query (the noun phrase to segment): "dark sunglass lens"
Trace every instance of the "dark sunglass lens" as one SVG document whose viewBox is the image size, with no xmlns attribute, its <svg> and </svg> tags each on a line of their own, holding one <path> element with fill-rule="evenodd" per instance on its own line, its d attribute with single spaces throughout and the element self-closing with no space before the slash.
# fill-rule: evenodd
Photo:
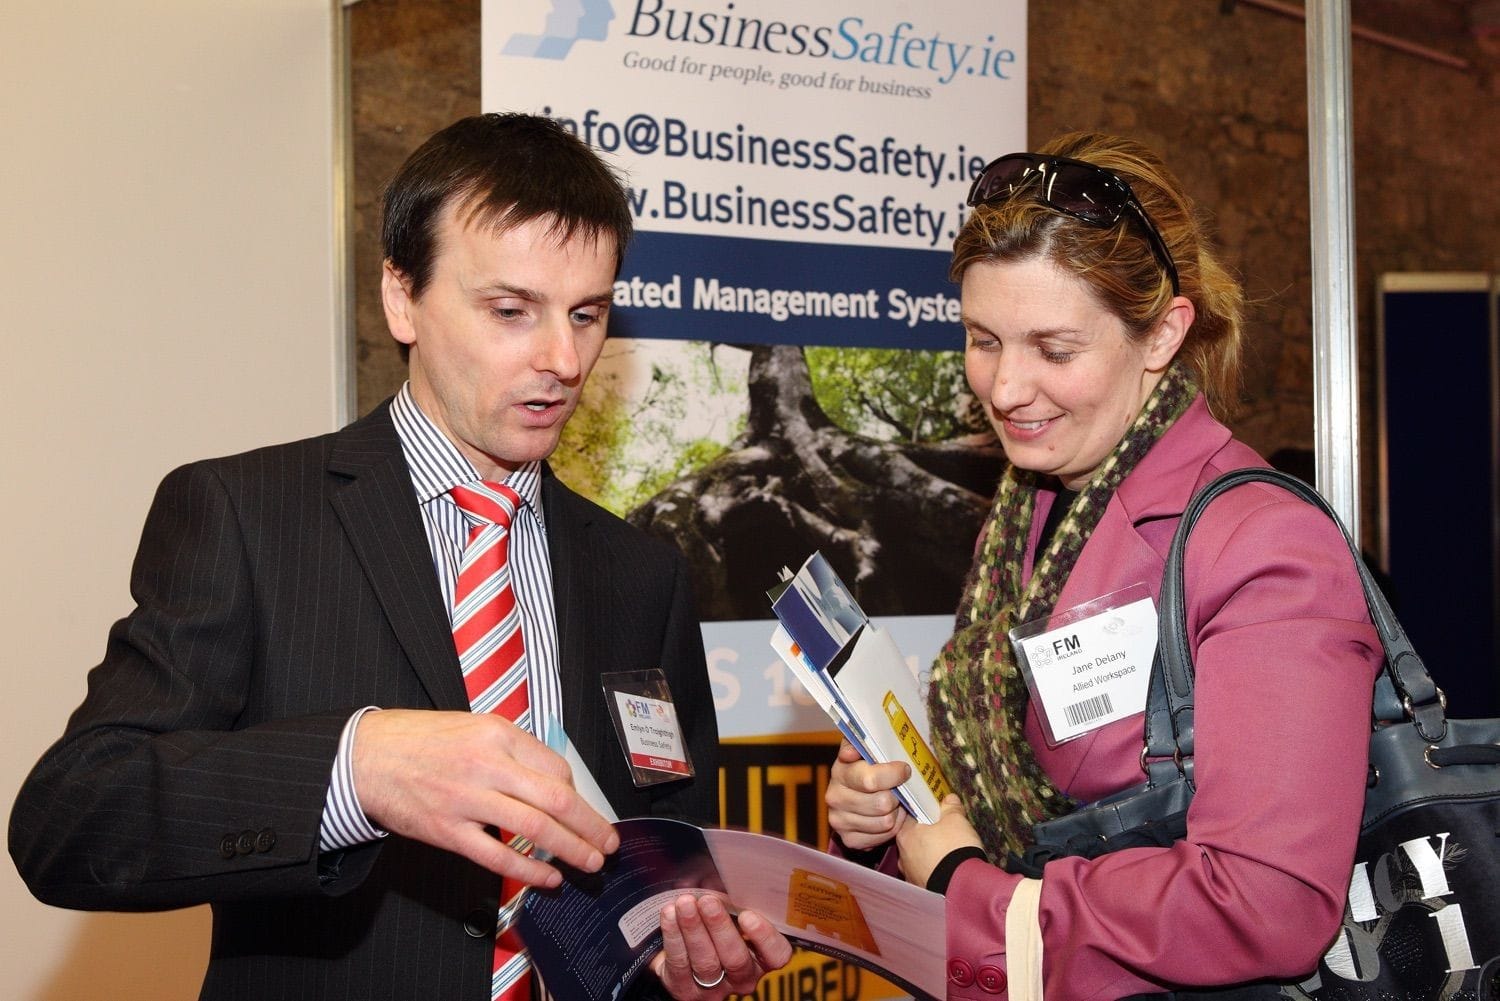
<svg viewBox="0 0 1500 1001">
<path fill-rule="evenodd" d="M 1056 208 L 1098 225 L 1112 225 L 1119 220 L 1127 200 L 1126 190 L 1111 176 L 1098 168 L 1083 164 L 1057 163 L 1050 167 L 1045 199 Z"/>
<path fill-rule="evenodd" d="M 1034 164 L 1030 158 L 1012 155 L 1000 158 L 989 165 L 974 181 L 967 202 L 972 206 L 999 199 L 1009 198 L 1034 170 Z"/>
</svg>

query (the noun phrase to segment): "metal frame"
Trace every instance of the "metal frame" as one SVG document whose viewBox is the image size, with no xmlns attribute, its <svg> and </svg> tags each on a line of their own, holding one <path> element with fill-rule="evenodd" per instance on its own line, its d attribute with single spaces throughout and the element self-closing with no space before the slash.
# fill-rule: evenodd
<svg viewBox="0 0 1500 1001">
<path fill-rule="evenodd" d="M 341 332 L 335 346 L 335 367 L 339 381 L 336 391 L 336 427 L 342 427 L 358 416 L 356 307 L 354 290 L 353 205 L 353 120 L 349 9 L 357 0 L 330 0 L 332 55 L 334 71 L 334 114 L 332 198 L 334 229 L 333 249 L 335 289 L 335 328 Z"/>
<path fill-rule="evenodd" d="M 1312 315 L 1314 358 L 1314 439 L 1318 488 L 1342 518 L 1355 540 L 1360 539 L 1358 352 L 1356 320 L 1350 67 L 1351 24 L 1348 0 L 1307 0 L 1308 127 L 1310 191 Z"/>
</svg>

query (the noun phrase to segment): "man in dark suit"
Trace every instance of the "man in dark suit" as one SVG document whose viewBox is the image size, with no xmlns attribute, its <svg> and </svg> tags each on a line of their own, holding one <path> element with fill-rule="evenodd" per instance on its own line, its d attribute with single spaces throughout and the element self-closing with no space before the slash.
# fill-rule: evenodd
<svg viewBox="0 0 1500 1001">
<path fill-rule="evenodd" d="M 444 128 L 411 156 L 386 191 L 383 296 L 389 329 L 409 354 L 410 382 L 366 417 L 331 435 L 192 464 L 164 479 L 147 520 L 131 579 L 136 609 L 112 628 L 104 661 L 90 673 L 87 698 L 25 782 L 11 816 L 10 851 L 33 894 L 60 907 L 139 910 L 213 904 L 213 941 L 204 999 L 491 999 L 500 878 L 551 887 L 562 877 L 544 858 L 513 850 L 498 832 L 521 834 L 562 863 L 597 871 L 619 836 L 576 789 L 566 762 L 537 737 L 558 721 L 618 815 L 659 814 L 710 824 L 717 814 L 716 727 L 685 560 L 561 485 L 545 465 L 598 357 L 631 220 L 622 183 L 585 145 L 547 119 L 483 114 Z M 512 488 L 520 500 L 509 533 L 509 561 L 524 639 L 531 712 L 515 721 L 471 709 L 449 615 L 469 525 L 450 490 L 483 482 Z M 677 998 L 714 998 L 752 989 L 764 969 L 785 963 L 790 947 L 759 915 L 743 914 L 737 929 L 718 901 L 681 898 L 662 910 L 666 950 L 652 962 L 661 987 Z M 605 706 L 617 674 L 661 669 L 697 777 L 638 786 Z"/>
</svg>

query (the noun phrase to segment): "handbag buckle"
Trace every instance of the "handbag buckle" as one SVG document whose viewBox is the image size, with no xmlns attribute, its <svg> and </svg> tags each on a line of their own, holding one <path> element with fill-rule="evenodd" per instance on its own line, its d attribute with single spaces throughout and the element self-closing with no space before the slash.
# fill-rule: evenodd
<svg viewBox="0 0 1500 1001">
<path fill-rule="evenodd" d="M 1173 753 L 1171 757 L 1179 773 L 1185 776 L 1184 761 L 1180 747 L 1174 749 Z M 1139 757 L 1139 766 L 1142 772 L 1148 775 L 1150 774 L 1149 766 L 1147 761 L 1149 748 L 1143 744 Z"/>
<path fill-rule="evenodd" d="M 1401 698 L 1401 703 L 1404 711 L 1409 719 L 1415 719 L 1414 707 L 1409 694 L 1403 694 Z M 1447 705 L 1445 693 L 1440 687 L 1434 685 L 1440 709 L 1446 712 Z"/>
</svg>

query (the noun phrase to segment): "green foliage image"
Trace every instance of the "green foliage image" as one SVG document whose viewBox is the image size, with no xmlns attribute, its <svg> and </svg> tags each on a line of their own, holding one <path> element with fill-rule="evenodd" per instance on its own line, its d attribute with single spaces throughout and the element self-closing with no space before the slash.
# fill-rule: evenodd
<svg viewBox="0 0 1500 1001">
<path fill-rule="evenodd" d="M 744 432 L 750 392 L 747 349 L 706 342 L 661 342 L 621 340 L 610 341 L 550 462 L 562 480 L 607 509 L 622 516 L 649 500 L 672 482 L 703 467 L 734 447 Z M 811 347 L 804 349 L 817 403 L 834 423 L 850 433 L 878 441 L 911 443 L 940 441 L 984 431 L 985 417 L 967 389 L 961 352 Z"/>
</svg>

